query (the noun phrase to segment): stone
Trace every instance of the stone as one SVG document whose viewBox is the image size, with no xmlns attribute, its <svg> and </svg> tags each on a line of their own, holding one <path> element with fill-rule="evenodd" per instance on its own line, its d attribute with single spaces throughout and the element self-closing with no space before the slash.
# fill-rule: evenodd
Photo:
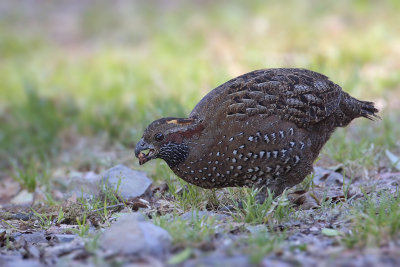
<svg viewBox="0 0 400 267">
<path fill-rule="evenodd" d="M 17 256 L 13 257 L 5 257 L 0 255 L 0 266 L 5 267 L 25 267 L 27 266 L 32 267 L 36 267 L 45 266 L 38 261 L 39 260 L 33 259 L 22 259 L 22 258 Z"/>
<path fill-rule="evenodd" d="M 76 237 L 76 235 L 72 234 L 58 234 L 54 235 L 54 236 L 58 243 L 68 243 L 73 241 Z"/>
<path fill-rule="evenodd" d="M 118 194 L 125 200 L 126 200 L 142 196 L 149 188 L 153 182 L 146 176 L 145 172 L 137 171 L 131 169 L 123 165 L 118 165 L 107 170 L 102 176 L 102 184 L 109 188 L 112 188 L 113 192 L 118 190 Z"/>
<path fill-rule="evenodd" d="M 34 196 L 34 194 L 26 190 L 22 190 L 21 192 L 17 194 L 14 198 L 11 199 L 10 203 L 12 204 L 21 205 L 29 203 L 32 203 Z"/>
<path fill-rule="evenodd" d="M 99 196 L 101 191 L 99 185 L 101 182 L 101 176 L 91 171 L 89 172 L 72 172 L 70 175 L 68 187 L 67 192 L 64 196 L 65 198 L 69 198 L 74 195 L 79 198 L 83 198 L 87 199 L 87 198 Z"/>
<path fill-rule="evenodd" d="M 22 239 L 23 239 L 29 244 L 41 244 L 39 243 L 47 244 L 47 240 L 45 236 L 45 231 L 43 230 L 41 231 L 39 231 L 31 233 L 14 233 L 16 234 L 12 237 L 16 240 L 14 241 L 19 241 Z"/>
<path fill-rule="evenodd" d="M 141 216 L 136 213 L 121 215 L 114 224 L 110 228 L 105 230 L 101 238 L 102 248 L 108 252 L 123 255 L 139 255 L 141 256 L 146 255 L 160 257 L 166 256 L 171 243 L 171 237 L 167 231 L 155 225 L 148 221 L 142 221 Z"/>
<path fill-rule="evenodd" d="M 314 180 L 313 178 L 314 184 L 318 185 L 323 183 L 324 184 L 328 187 L 334 186 L 339 187 L 343 186 L 343 175 L 340 173 L 327 169 L 319 167 L 314 167 Z M 344 180 L 346 184 L 350 181 L 345 176 Z"/>
<path fill-rule="evenodd" d="M 20 185 L 13 179 L 9 177 L 8 177 L 4 179 L 0 179 L 0 203 L 7 203 L 16 195 L 17 195 L 20 189 Z"/>
</svg>

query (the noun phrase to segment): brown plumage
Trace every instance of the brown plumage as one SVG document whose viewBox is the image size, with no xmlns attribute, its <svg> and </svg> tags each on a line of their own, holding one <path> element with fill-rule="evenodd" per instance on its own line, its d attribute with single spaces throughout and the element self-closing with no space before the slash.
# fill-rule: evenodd
<svg viewBox="0 0 400 267">
<path fill-rule="evenodd" d="M 282 69 L 267 69 L 254 71 L 235 78 L 214 89 L 199 102 L 187 118 L 162 118 L 151 123 L 145 131 L 142 138 L 136 145 L 135 153 L 141 164 L 155 158 L 164 159 L 175 174 L 188 182 L 204 188 L 216 188 L 242 186 L 252 186 L 268 188 L 278 196 L 284 189 L 300 183 L 312 170 L 312 166 L 321 149 L 336 128 L 348 125 L 353 119 L 361 116 L 369 119 L 380 118 L 376 115 L 378 111 L 372 102 L 360 101 L 352 97 L 322 74 L 303 69 Z M 145 150 L 149 151 L 146 155 Z"/>
</svg>

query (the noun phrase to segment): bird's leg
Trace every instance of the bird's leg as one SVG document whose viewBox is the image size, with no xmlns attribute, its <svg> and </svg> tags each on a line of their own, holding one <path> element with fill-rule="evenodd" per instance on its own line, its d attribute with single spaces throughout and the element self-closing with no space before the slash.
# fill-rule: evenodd
<svg viewBox="0 0 400 267">
<path fill-rule="evenodd" d="M 261 187 L 259 191 L 255 197 L 255 202 L 258 204 L 263 204 L 268 197 L 270 193 L 270 192 L 267 187 L 263 186 L 265 187 Z M 272 195 L 272 192 L 271 193 Z"/>
</svg>

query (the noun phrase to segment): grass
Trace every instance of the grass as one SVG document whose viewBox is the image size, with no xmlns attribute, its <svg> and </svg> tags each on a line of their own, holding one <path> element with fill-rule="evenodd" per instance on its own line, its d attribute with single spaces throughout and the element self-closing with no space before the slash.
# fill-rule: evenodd
<svg viewBox="0 0 400 267">
<path fill-rule="evenodd" d="M 208 217 L 204 216 L 200 217 L 196 211 L 193 211 L 193 218 L 190 220 L 185 220 L 178 216 L 165 215 L 163 216 L 156 216 L 153 220 L 155 224 L 167 230 L 171 236 L 173 245 L 181 248 L 190 247 L 194 247 L 203 246 L 207 244 L 210 244 L 213 239 L 216 232 L 215 227 L 215 220 L 210 216 Z"/>
<path fill-rule="evenodd" d="M 290 10 L 295 1 L 281 5 L 273 3 L 265 4 L 257 1 L 244 7 L 239 1 L 228 4 L 203 5 L 198 16 L 193 18 L 185 11 L 192 3 L 170 10 L 168 15 L 160 15 L 161 10 L 144 4 L 138 6 L 147 12 L 137 12 L 137 7 L 130 5 L 125 9 L 134 11 L 137 24 L 129 23 L 129 28 L 123 22 L 127 14 L 109 13 L 105 16 L 98 16 L 102 9 L 91 7 L 83 15 L 80 26 L 85 34 L 83 38 L 90 40 L 103 37 L 111 25 L 117 34 L 130 36 L 125 44 L 115 44 L 113 37 L 101 44 L 98 49 L 72 59 L 68 53 L 63 53 L 64 48 L 49 38 L 47 29 L 44 25 L 40 31 L 18 36 L 12 33 L 19 25 L 17 20 L 6 17 L 1 26 L 3 39 L 0 47 L 5 58 L 0 65 L 0 72 L 4 78 L 0 91 L 0 102 L 4 107 L 0 113 L 2 128 L 0 147 L 9 155 L 19 159 L 32 154 L 54 155 L 58 153 L 64 132 L 74 130 L 81 134 L 91 136 L 105 132 L 111 141 L 131 145 L 139 138 L 143 129 L 151 120 L 163 116 L 185 116 L 207 91 L 234 76 L 253 69 L 276 66 L 301 66 L 324 72 L 353 94 L 368 98 L 381 96 L 383 91 L 387 94 L 395 89 L 400 80 L 400 76 L 393 72 L 391 63 L 384 61 L 397 39 L 393 29 L 398 8 L 392 1 L 386 1 L 382 4 L 361 4 L 369 8 L 362 8 L 353 2 L 349 9 L 346 1 L 340 1 L 336 4 L 315 3 L 313 9 L 299 8 L 295 16 L 289 16 L 282 21 L 281 12 Z M 331 10 L 342 11 L 342 16 L 349 15 L 343 10 L 353 10 L 354 14 L 350 22 L 342 21 L 340 15 L 332 18 Z M 370 77 L 367 66 L 372 68 L 378 64 L 383 64 L 384 68 L 374 80 Z M 388 144 L 394 146 L 395 140 L 388 124 L 383 121 L 389 137 Z M 333 33 L 326 34 L 325 29 L 318 26 L 322 20 Z M 309 41 L 319 39 L 321 44 L 309 46 Z M 297 41 L 289 46 L 289 38 Z M 146 28 L 140 27 L 141 23 L 146 23 Z M 142 40 L 135 44 L 130 40 Z M 367 13 L 368 21 L 363 20 Z M 135 49 L 128 49 L 131 44 Z M 181 16 L 180 20 L 172 19 Z M 2 155 L 4 161 L 7 155 Z"/>
<path fill-rule="evenodd" d="M 242 222 L 254 224 L 279 223 L 285 219 L 287 219 L 294 210 L 292 209 L 291 205 L 288 200 L 285 191 L 280 197 L 274 198 L 273 194 L 268 189 L 268 195 L 263 203 L 258 203 L 257 196 L 259 193 L 263 194 L 260 189 L 245 189 L 245 196 L 242 202 L 242 207 L 236 206 L 236 214 L 233 214 L 233 216 L 237 221 Z"/>
<path fill-rule="evenodd" d="M 366 200 L 360 201 L 352 208 L 352 216 L 354 225 L 349 234 L 346 235 L 341 241 L 349 248 L 379 247 L 388 245 L 391 241 L 397 241 L 400 237 L 400 190 L 393 195 L 387 192 L 381 192 L 382 195 L 374 194 L 370 196 L 366 195 Z"/>
<path fill-rule="evenodd" d="M 281 245 L 286 238 L 285 233 L 279 234 L 275 234 L 270 232 L 264 231 L 254 234 L 250 235 L 247 240 L 248 244 L 248 248 L 246 250 L 250 258 L 251 263 L 255 264 L 259 264 L 262 259 L 267 255 L 274 251 L 279 250 Z"/>
<path fill-rule="evenodd" d="M 168 190 L 169 194 L 173 197 L 176 208 L 183 211 L 187 211 L 191 209 L 204 209 L 207 204 L 218 206 L 215 194 L 215 190 L 207 190 L 188 183 L 172 175 L 172 179 L 167 179 Z"/>
<path fill-rule="evenodd" d="M 71 231 L 79 236 L 83 238 L 84 237 L 88 234 L 90 225 L 87 223 L 86 218 L 87 220 L 85 213 L 81 221 L 77 216 L 76 220 L 78 227 L 77 229 L 70 229 L 70 231 Z"/>
</svg>

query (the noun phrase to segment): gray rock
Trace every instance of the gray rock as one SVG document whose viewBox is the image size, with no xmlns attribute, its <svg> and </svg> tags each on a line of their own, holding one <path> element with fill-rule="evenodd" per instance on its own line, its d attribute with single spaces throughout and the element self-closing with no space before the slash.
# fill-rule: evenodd
<svg viewBox="0 0 400 267">
<path fill-rule="evenodd" d="M 144 172 L 131 170 L 131 169 L 123 165 L 118 165 L 114 167 L 107 170 L 102 176 L 102 184 L 114 190 L 118 190 L 118 192 L 122 198 L 126 200 L 138 197 L 143 195 L 151 185 L 152 181 L 148 178 Z"/>
<path fill-rule="evenodd" d="M 48 242 L 45 235 L 45 231 L 41 230 L 43 231 L 39 231 L 31 233 L 24 233 L 17 235 L 17 233 L 14 237 L 15 241 L 19 242 L 20 240 L 24 240 L 29 244 L 38 244 L 42 243 L 47 244 Z"/>
<path fill-rule="evenodd" d="M 5 267 L 24 267 L 28 266 L 33 267 L 45 266 L 38 261 L 39 260 L 29 259 L 23 259 L 20 257 L 13 257 L 15 258 L 7 257 L 7 258 L 1 255 L 0 256 L 0 266 Z"/>
<path fill-rule="evenodd" d="M 73 241 L 76 237 L 76 235 L 72 234 L 58 234 L 54 235 L 54 236 L 58 243 L 68 243 Z"/>
<path fill-rule="evenodd" d="M 25 204 L 30 203 L 33 201 L 34 195 L 33 193 L 27 191 L 27 190 L 23 190 L 18 194 L 10 201 L 12 204 L 21 205 Z"/>
<path fill-rule="evenodd" d="M 335 186 L 339 187 L 343 186 L 343 175 L 337 172 L 327 169 L 319 167 L 314 167 L 314 180 L 313 180 L 315 184 L 324 184 L 328 187 Z M 346 184 L 350 181 L 345 176 L 344 180 Z"/>
<path fill-rule="evenodd" d="M 134 213 L 132 214 L 127 214 L 120 217 L 117 220 L 109 229 L 105 230 L 101 239 L 102 248 L 109 252 L 122 255 L 150 255 L 158 257 L 162 257 L 165 256 L 171 243 L 171 237 L 167 231 L 147 221 L 140 221 L 140 215 Z"/>
<path fill-rule="evenodd" d="M 123 165 L 118 165 L 105 171 L 101 176 L 93 172 L 72 172 L 70 176 L 70 182 L 68 185 L 68 192 L 64 195 L 68 198 L 75 194 L 78 198 L 88 198 L 100 196 L 104 188 L 110 188 L 114 191 L 118 190 L 119 195 L 126 200 L 141 196 L 145 193 L 147 189 L 151 186 L 152 182 L 146 175 L 145 172 L 135 171 Z"/>
<path fill-rule="evenodd" d="M 25 249 L 24 247 L 26 254 L 25 252 L 25 257 L 38 259 L 40 257 L 40 253 L 39 249 L 35 246 L 31 245 L 27 245 L 26 247 L 25 245 Z"/>
<path fill-rule="evenodd" d="M 52 259 L 60 257 L 64 255 L 67 255 L 75 251 L 84 251 L 84 241 L 80 238 L 76 238 L 72 241 L 67 243 L 61 243 L 54 246 L 48 246 L 44 248 L 43 254 L 42 258 L 47 259 Z"/>
<path fill-rule="evenodd" d="M 68 198 L 75 194 L 78 198 L 89 198 L 99 196 L 101 191 L 99 185 L 101 182 L 101 176 L 91 171 L 89 172 L 73 172 L 70 174 L 68 187 L 67 191 L 68 191 L 65 195 L 66 198 Z"/>
</svg>

